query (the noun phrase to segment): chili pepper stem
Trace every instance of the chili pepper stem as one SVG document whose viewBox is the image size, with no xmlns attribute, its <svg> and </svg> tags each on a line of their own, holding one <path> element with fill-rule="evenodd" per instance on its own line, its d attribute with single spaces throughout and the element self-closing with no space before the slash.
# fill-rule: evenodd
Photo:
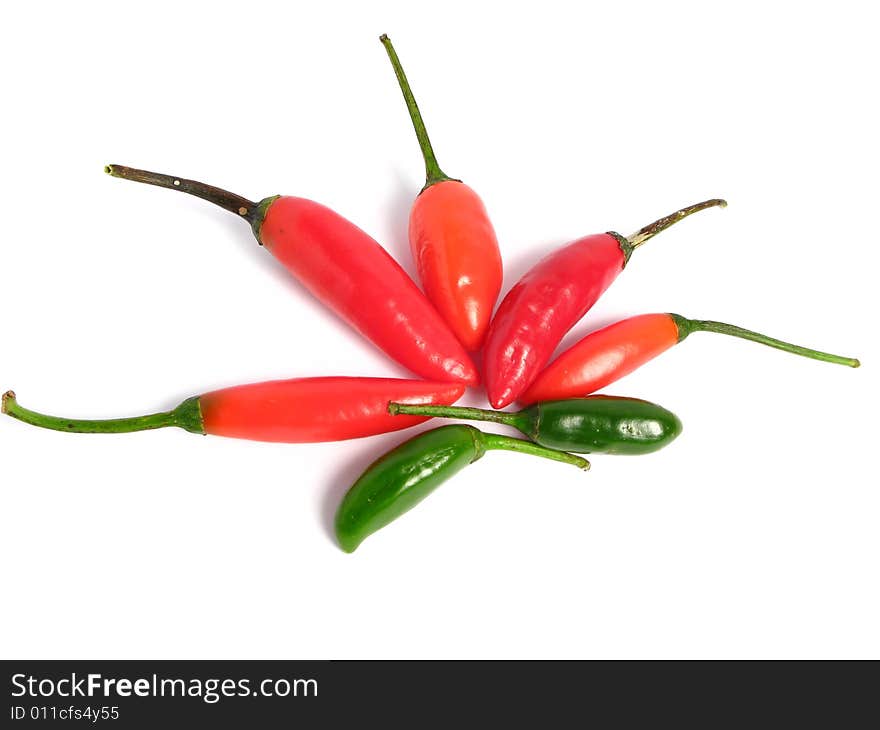
<svg viewBox="0 0 880 730">
<path fill-rule="evenodd" d="M 256 212 L 258 204 L 234 193 L 200 182 L 115 164 L 105 166 L 104 171 L 111 176 L 180 191 L 206 200 L 251 222 Z"/>
<path fill-rule="evenodd" d="M 609 233 L 618 240 L 624 255 L 627 262 L 634 250 L 661 232 L 694 213 L 713 207 L 727 207 L 727 202 L 722 199 L 711 199 L 688 206 L 655 221 L 627 237 L 622 236 L 613 232 Z"/>
<path fill-rule="evenodd" d="M 812 359 L 855 368 L 860 367 L 860 360 L 837 355 L 804 347 L 773 338 L 735 325 L 709 320 L 693 320 L 674 314 L 671 316 L 679 332 L 679 342 L 693 332 L 713 332 L 752 341 L 787 352 Z"/>
<path fill-rule="evenodd" d="M 110 163 L 103 168 L 105 172 L 114 177 L 180 191 L 208 201 L 242 218 L 250 224 L 255 236 L 260 244 L 260 228 L 269 206 L 279 196 L 271 196 L 255 202 L 231 192 L 197 181 Z"/>
<path fill-rule="evenodd" d="M 396 52 L 389 37 L 384 34 L 379 37 L 386 50 L 394 70 L 408 110 L 424 160 L 426 171 L 426 183 L 423 190 L 439 182 L 454 180 L 443 172 L 439 166 L 419 109 L 406 76 Z"/>
<path fill-rule="evenodd" d="M 583 470 L 590 470 L 590 462 L 578 456 L 565 452 L 547 448 L 526 440 L 490 433 L 483 433 L 482 437 L 486 450 L 505 450 L 514 451 L 573 465 Z"/>
<path fill-rule="evenodd" d="M 204 434 L 198 398 L 191 398 L 186 400 L 173 410 L 140 416 L 125 418 L 97 420 L 83 419 L 68 419 L 39 413 L 25 408 L 19 405 L 14 392 L 9 390 L 2 397 L 2 412 L 25 423 L 47 429 L 77 433 L 127 433 L 173 426 L 182 428 L 193 433 Z"/>
<path fill-rule="evenodd" d="M 388 412 L 392 415 L 412 415 L 433 417 L 456 418 L 497 423 L 517 428 L 521 419 L 518 412 L 493 411 L 486 409 L 458 406 L 415 405 L 392 402 L 388 404 Z"/>
</svg>

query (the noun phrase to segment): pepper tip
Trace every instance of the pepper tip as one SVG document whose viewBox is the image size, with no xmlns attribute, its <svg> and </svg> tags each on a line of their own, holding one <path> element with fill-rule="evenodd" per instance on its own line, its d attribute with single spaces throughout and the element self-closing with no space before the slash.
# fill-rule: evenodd
<svg viewBox="0 0 880 730">
<path fill-rule="evenodd" d="M 493 409 L 498 410 L 503 408 L 515 401 L 509 388 L 504 391 L 504 392 L 497 396 L 489 395 L 488 399 Z"/>
<path fill-rule="evenodd" d="M 359 540 L 352 536 L 345 534 L 341 534 L 337 531 L 337 542 L 341 550 L 346 553 L 349 554 L 353 553 L 359 546 L 362 540 Z"/>
</svg>

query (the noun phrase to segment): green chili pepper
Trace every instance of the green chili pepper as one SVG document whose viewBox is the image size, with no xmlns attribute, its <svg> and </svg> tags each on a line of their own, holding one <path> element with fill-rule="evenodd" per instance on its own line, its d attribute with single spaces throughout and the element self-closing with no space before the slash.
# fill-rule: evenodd
<svg viewBox="0 0 880 730">
<path fill-rule="evenodd" d="M 590 464 L 583 458 L 542 447 L 527 441 L 496 434 L 485 433 L 471 426 L 458 424 L 440 427 L 423 433 L 403 443 L 373 462 L 348 491 L 341 503 L 335 518 L 335 531 L 340 546 L 347 552 L 353 552 L 363 540 L 412 508 L 431 493 L 435 488 L 467 466 L 483 456 L 486 450 L 499 449 L 517 451 L 574 465 L 587 470 Z"/>
<path fill-rule="evenodd" d="M 681 433 L 682 424 L 674 414 L 658 405 L 643 400 L 600 395 L 587 397 L 541 402 L 517 412 L 505 412 L 466 407 L 415 405 L 389 403 L 389 412 L 394 415 L 401 414 L 444 417 L 496 422 L 516 428 L 537 443 L 549 448 L 579 453 L 644 454 L 658 450 L 672 441 Z"/>
</svg>

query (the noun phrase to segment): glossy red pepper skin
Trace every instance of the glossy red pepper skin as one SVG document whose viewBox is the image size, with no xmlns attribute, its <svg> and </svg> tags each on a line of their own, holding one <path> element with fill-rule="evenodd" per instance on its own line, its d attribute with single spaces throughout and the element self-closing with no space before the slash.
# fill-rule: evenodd
<svg viewBox="0 0 880 730">
<path fill-rule="evenodd" d="M 119 165 L 107 165 L 105 171 L 112 176 L 179 191 L 205 199 L 250 223 L 255 236 L 311 293 L 392 358 L 426 380 L 476 384 L 479 378 L 476 368 L 464 348 L 422 292 L 395 260 L 373 238 L 349 221 L 325 206 L 303 198 L 288 196 L 271 196 L 257 203 L 225 190 L 196 181 Z"/>
<path fill-rule="evenodd" d="M 680 342 L 694 332 L 710 332 L 744 339 L 808 358 L 855 368 L 860 366 L 859 360 L 812 349 L 780 340 L 737 326 L 711 320 L 691 320 L 677 314 L 657 313 L 631 317 L 590 333 L 564 352 L 536 377 L 533 383 L 517 400 L 526 405 L 546 401 L 586 396 L 627 375 Z"/>
<path fill-rule="evenodd" d="M 365 437 L 411 427 L 428 419 L 413 417 L 403 424 L 397 424 L 394 417 L 388 413 L 388 404 L 398 392 L 410 403 L 455 403 L 463 394 L 466 387 L 460 384 L 384 378 L 325 377 L 274 381 L 244 385 L 214 391 L 199 396 L 204 430 L 207 434 L 270 442 L 299 443 L 335 441 Z"/>
<path fill-rule="evenodd" d="M 312 293 L 387 354 L 419 376 L 433 381 L 456 381 L 472 385 L 479 380 L 476 368 L 461 344 L 425 296 L 397 262 L 372 238 L 352 223 L 323 205 L 301 198 L 285 196 L 276 199 L 268 207 L 259 230 L 259 241 Z"/>
<path fill-rule="evenodd" d="M 502 301 L 489 328 L 484 351 L 484 377 L 489 401 L 494 408 L 502 408 L 513 402 L 526 389 L 549 360 L 562 338 L 587 312 L 623 270 L 627 259 L 619 239 L 610 233 L 587 236 L 569 244 L 547 256 L 521 278 Z"/>
<path fill-rule="evenodd" d="M 502 284 L 502 261 L 495 232 L 481 199 L 469 186 L 453 179 L 432 184 L 420 193 L 412 208 L 409 225 L 409 240 L 421 281 L 427 296 L 467 350 L 476 352 L 483 343 Z"/>
</svg>

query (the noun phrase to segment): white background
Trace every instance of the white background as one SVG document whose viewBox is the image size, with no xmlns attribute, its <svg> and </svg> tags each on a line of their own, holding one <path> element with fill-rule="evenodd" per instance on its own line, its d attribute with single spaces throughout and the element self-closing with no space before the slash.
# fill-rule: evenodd
<svg viewBox="0 0 880 730">
<path fill-rule="evenodd" d="M 727 321 L 864 360 L 860 371 L 813 362 L 720 336 L 699 334 L 608 391 L 663 403 L 682 417 L 686 433 L 667 450 L 644 458 L 594 457 L 592 473 L 500 451 L 488 455 L 350 556 L 337 549 L 328 528 L 340 496 L 370 461 L 405 438 L 401 433 L 333 445 L 273 445 L 195 436 L 176 430 L 103 437 L 54 433 L 1 418 L 0 559 L 0 653 L 7 658 L 670 657 L 875 657 L 879 655 L 877 400 L 878 129 L 876 23 L 870 3 L 635 3 L 488 3 L 437 3 L 114 3 L 17 3 L 5 7 L 0 55 L 3 83 L 0 389 L 15 388 L 22 405 L 67 416 L 108 417 L 154 411 L 211 388 L 273 378 L 330 374 L 408 376 L 309 297 L 253 239 L 246 225 L 200 200 L 107 177 L 101 166 L 117 162 L 204 180 L 254 198 L 284 192 L 327 203 L 375 236 L 412 272 L 406 236 L 407 209 L 424 181 L 418 147 L 378 34 L 390 33 L 412 82 L 443 168 L 479 191 L 494 219 L 506 266 L 505 291 L 542 254 L 580 235 L 612 229 L 626 233 L 687 203 L 722 195 L 731 205 L 697 215 L 638 250 L 624 274 L 566 342 L 625 315 L 659 310 Z"/>
</svg>

